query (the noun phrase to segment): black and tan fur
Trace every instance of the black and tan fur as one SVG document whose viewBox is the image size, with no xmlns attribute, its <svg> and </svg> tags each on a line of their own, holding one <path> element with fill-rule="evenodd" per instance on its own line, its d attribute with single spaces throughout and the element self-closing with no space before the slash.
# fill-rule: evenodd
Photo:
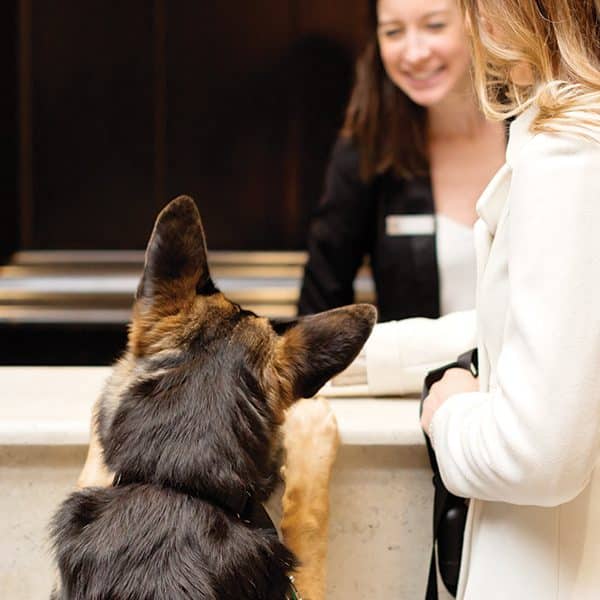
<svg viewBox="0 0 600 600">
<path fill-rule="evenodd" d="M 288 575 L 296 569 L 310 569 L 310 557 L 296 556 L 268 530 L 251 527 L 226 508 L 225 500 L 245 492 L 263 502 L 273 490 L 280 463 L 279 429 L 285 409 L 299 398 L 313 396 L 322 385 L 351 362 L 367 339 L 375 320 L 374 308 L 364 305 L 346 307 L 283 324 L 261 318 L 226 299 L 214 286 L 207 267 L 206 247 L 199 213 L 192 199 L 179 196 L 160 213 L 147 248 L 145 266 L 136 296 L 127 352 L 117 365 L 96 407 L 90 453 L 80 484 L 97 483 L 72 494 L 62 505 L 53 520 L 52 534 L 61 581 L 53 597 L 58 600 L 157 600 L 202 599 L 221 600 L 283 600 L 289 591 Z M 303 510 L 283 517 L 292 538 L 297 540 L 310 525 L 302 522 Z M 115 473 L 118 485 L 102 487 Z M 299 590 L 317 600 L 320 591 Z"/>
</svg>

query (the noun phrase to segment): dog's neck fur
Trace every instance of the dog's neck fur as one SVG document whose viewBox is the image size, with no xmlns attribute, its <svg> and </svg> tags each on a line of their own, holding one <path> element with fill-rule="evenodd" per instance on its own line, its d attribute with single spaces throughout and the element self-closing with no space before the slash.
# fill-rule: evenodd
<svg viewBox="0 0 600 600">
<path fill-rule="evenodd" d="M 106 408 L 97 415 L 106 463 L 119 477 L 121 483 L 151 483 L 171 488 L 227 506 L 230 499 L 249 494 L 259 501 L 267 498 L 277 482 L 278 444 L 273 444 L 278 427 L 260 384 L 260 379 L 251 369 L 237 346 L 228 346 L 226 339 L 211 340 L 210 351 L 197 339 L 186 353 L 169 353 L 147 359 L 137 359 L 128 354 L 122 362 L 137 373 L 134 383 L 121 390 L 119 407 L 112 411 Z M 117 367 L 113 375 L 114 380 L 119 380 L 121 370 Z M 188 448 L 185 455 L 180 452 L 181 447 Z"/>
</svg>

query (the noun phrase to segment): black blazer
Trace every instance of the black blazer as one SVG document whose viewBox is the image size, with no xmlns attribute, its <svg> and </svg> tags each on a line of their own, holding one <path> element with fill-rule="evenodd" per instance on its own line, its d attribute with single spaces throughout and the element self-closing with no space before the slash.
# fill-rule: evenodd
<svg viewBox="0 0 600 600">
<path fill-rule="evenodd" d="M 399 179 L 391 174 L 385 174 L 366 184 L 359 179 L 359 154 L 350 141 L 340 138 L 334 147 L 326 178 L 324 195 L 311 223 L 308 240 L 308 260 L 305 268 L 298 308 L 299 314 L 308 314 L 354 302 L 353 281 L 365 255 L 369 255 L 376 290 L 380 321 L 396 320 L 414 316 L 439 317 L 439 285 L 435 233 L 423 235 L 391 235 L 386 232 L 386 218 L 391 215 L 433 215 L 434 207 L 430 177 L 425 177 L 408 180 Z"/>
</svg>

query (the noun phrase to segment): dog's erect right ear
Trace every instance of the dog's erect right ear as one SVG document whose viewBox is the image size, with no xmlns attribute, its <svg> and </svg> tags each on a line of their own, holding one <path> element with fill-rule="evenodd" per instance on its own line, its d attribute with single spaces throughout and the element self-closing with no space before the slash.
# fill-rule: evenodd
<svg viewBox="0 0 600 600">
<path fill-rule="evenodd" d="M 279 359 L 279 363 L 284 375 L 292 384 L 292 392 L 295 398 L 308 398 L 314 396 L 327 381 L 347 367 L 355 358 L 368 338 L 377 318 L 377 310 L 370 304 L 356 304 L 301 318 L 296 321 L 283 324 L 274 324 L 274 329 L 283 337 Z"/>
<path fill-rule="evenodd" d="M 153 304 L 157 302 L 174 303 L 187 299 L 197 294 L 211 293 L 215 290 L 208 269 L 205 237 L 199 212 L 193 200 L 186 196 L 179 196 L 169 203 L 158 216 L 146 250 L 144 269 L 136 294 L 136 300 Z"/>
</svg>

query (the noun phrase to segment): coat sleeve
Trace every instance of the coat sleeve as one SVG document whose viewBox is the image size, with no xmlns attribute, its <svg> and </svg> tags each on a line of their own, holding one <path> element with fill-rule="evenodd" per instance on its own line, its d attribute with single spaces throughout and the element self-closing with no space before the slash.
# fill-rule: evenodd
<svg viewBox="0 0 600 600">
<path fill-rule="evenodd" d="M 308 258 L 304 272 L 297 312 L 301 315 L 313 313 L 352 303 L 354 299 L 354 278 L 370 246 L 374 224 L 374 206 L 369 186 L 360 180 L 358 154 L 351 142 L 345 139 L 339 139 L 334 148 L 326 176 L 324 195 L 311 223 L 307 242 Z"/>
<path fill-rule="evenodd" d="M 474 310 L 450 313 L 437 319 L 419 318 L 412 318 L 389 322 L 376 325 L 365 346 L 367 361 L 367 378 L 369 394 L 377 396 L 396 395 L 420 395 L 425 375 L 431 370 L 453 361 L 461 354 L 476 346 L 476 319 Z"/>
<path fill-rule="evenodd" d="M 348 385 L 336 383 L 336 378 L 320 390 L 320 394 L 328 397 L 373 396 L 417 396 L 421 394 L 424 378 L 429 371 L 456 360 L 459 355 L 475 347 L 476 343 L 476 325 L 475 310 L 470 310 L 448 314 L 437 319 L 419 318 L 411 318 L 377 324 L 366 343 L 363 351 L 356 360 L 362 362 L 354 369 L 357 373 L 364 368 L 365 384 Z"/>
<path fill-rule="evenodd" d="M 600 225 L 600 145 L 580 139 L 550 134 L 538 134 L 523 148 L 514 165 L 508 200 L 508 297 L 502 345 L 489 393 L 454 394 L 434 415 L 431 432 L 442 477 L 449 490 L 461 496 L 526 505 L 555 506 L 575 498 L 587 484 L 597 461 L 600 447 Z"/>
</svg>

